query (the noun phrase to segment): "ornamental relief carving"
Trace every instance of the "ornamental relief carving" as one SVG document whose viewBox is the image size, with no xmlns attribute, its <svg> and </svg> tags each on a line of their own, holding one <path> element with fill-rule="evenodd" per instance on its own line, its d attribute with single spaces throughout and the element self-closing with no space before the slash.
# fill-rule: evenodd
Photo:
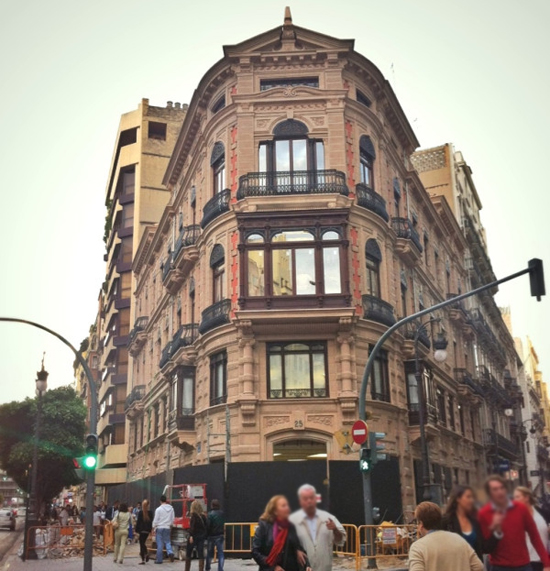
<svg viewBox="0 0 550 571">
<path fill-rule="evenodd" d="M 266 111 L 286 111 L 288 107 L 286 104 L 279 104 L 265 105 L 256 103 L 254 106 L 255 111 L 259 112 Z M 325 110 L 325 104 L 313 103 L 308 104 L 297 104 L 293 106 L 293 110 Z"/>
<path fill-rule="evenodd" d="M 267 428 L 275 427 L 283 425 L 286 425 L 290 423 L 290 416 L 270 416 L 268 417 L 264 417 L 264 426 Z"/>
<path fill-rule="evenodd" d="M 257 128 L 262 129 L 266 128 L 269 122 L 269 120 L 267 119 L 259 119 L 261 120 L 257 120 L 256 123 Z"/>
<path fill-rule="evenodd" d="M 328 427 L 333 427 L 334 419 L 333 415 L 308 415 L 307 420 L 309 424 L 315 424 Z"/>
<path fill-rule="evenodd" d="M 283 95 L 286 97 L 294 97 L 297 95 L 296 90 L 295 88 L 291 86 L 288 86 L 284 88 Z"/>
<path fill-rule="evenodd" d="M 323 126 L 325 123 L 325 118 L 323 117 L 312 117 L 311 119 L 316 126 Z"/>
<path fill-rule="evenodd" d="M 291 65 L 255 65 L 255 71 L 290 71 L 298 69 L 306 69 L 310 70 L 313 69 L 318 69 L 320 70 L 324 69 L 324 64 L 319 63 L 315 63 L 301 64 L 296 63 Z"/>
</svg>

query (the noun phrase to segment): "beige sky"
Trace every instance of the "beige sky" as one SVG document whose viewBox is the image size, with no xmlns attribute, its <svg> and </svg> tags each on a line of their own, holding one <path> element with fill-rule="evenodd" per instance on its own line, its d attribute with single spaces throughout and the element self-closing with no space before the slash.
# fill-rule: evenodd
<svg viewBox="0 0 550 571">
<path fill-rule="evenodd" d="M 222 45 L 236 43 L 281 24 L 285 2 L 149 0 L 96 0 L 92 3 L 69 0 L 3 0 L 0 24 L 0 187 L 2 194 L 0 314 L 33 319 L 58 330 L 76 344 L 85 336 L 96 312 L 98 291 L 104 277 L 103 249 L 104 189 L 120 113 L 135 108 L 142 97 L 149 97 L 152 104 L 164 105 L 167 100 L 188 102 L 203 73 L 222 56 Z M 523 268 L 531 256 L 546 258 L 550 248 L 549 227 L 550 199 L 546 175 L 550 114 L 548 110 L 550 36 L 546 28 L 550 19 L 549 0 L 462 0 L 458 2 L 435 0 L 346 0 L 338 2 L 295 0 L 291 5 L 294 23 L 332 36 L 356 39 L 356 49 L 374 62 L 392 84 L 423 147 L 452 141 L 470 163 L 484 205 L 483 216 L 495 270 L 499 277 Z M 44 349 L 52 388 L 72 381 L 72 355 L 56 340 L 24 326 L 0 325 L 0 403 L 34 394 L 34 378 Z M 502 287 L 497 302 L 512 305 L 515 333 L 531 336 L 544 368 L 550 361 L 550 336 L 547 331 L 550 314 L 550 296 L 539 304 L 530 298 L 527 277 Z"/>
</svg>

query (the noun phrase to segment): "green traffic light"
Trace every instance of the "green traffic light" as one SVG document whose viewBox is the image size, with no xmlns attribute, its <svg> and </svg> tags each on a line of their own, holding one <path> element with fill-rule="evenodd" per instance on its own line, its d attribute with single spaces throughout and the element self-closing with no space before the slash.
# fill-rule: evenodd
<svg viewBox="0 0 550 571">
<path fill-rule="evenodd" d="M 84 457 L 83 463 L 83 467 L 86 469 L 91 470 L 96 468 L 97 464 L 97 459 L 94 455 L 89 455 Z"/>
</svg>

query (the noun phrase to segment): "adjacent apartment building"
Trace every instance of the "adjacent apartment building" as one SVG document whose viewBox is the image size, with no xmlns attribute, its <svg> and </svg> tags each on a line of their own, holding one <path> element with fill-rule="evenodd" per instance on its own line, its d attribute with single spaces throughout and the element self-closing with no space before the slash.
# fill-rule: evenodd
<svg viewBox="0 0 550 571">
<path fill-rule="evenodd" d="M 110 169 L 108 174 L 105 198 L 106 210 L 104 239 L 106 248 L 104 259 L 106 263 L 105 279 L 99 297 L 99 307 L 97 319 L 91 331 L 91 357 L 98 359 L 97 366 L 101 372 L 98 379 L 99 420 L 98 427 L 100 454 L 96 481 L 99 486 L 112 484 L 126 481 L 127 439 L 125 408 L 129 368 L 127 347 L 130 329 L 135 317 L 134 291 L 135 285 L 132 270 L 135 252 L 146 227 L 159 221 L 171 195 L 162 184 L 162 178 L 166 169 L 185 114 L 185 106 L 169 102 L 166 107 L 151 106 L 147 99 L 143 99 L 137 109 L 122 115 L 117 135 Z"/>
<path fill-rule="evenodd" d="M 283 25 L 224 49 L 224 57 L 205 73 L 193 95 L 163 180 L 170 194 L 156 225 L 140 221 L 123 262 L 108 241 L 111 268 L 114 259 L 129 269 L 131 263 L 135 298 L 124 302 L 132 316 L 126 425 L 122 416 L 122 395 L 126 389 L 126 350 L 120 336 L 129 332 L 126 316 L 112 323 L 106 307 L 104 360 L 107 376 L 102 402 L 112 393 L 117 407 L 109 414 L 116 423 L 103 422 L 104 441 L 128 444 L 127 476 L 138 490 L 150 478 L 169 483 L 190 466 L 206 477 L 205 467 L 228 462 L 234 469 L 254 462 L 254 469 L 240 472 L 239 488 L 257 489 L 258 478 L 267 481 L 284 463 L 302 461 L 302 469 L 287 473 L 302 480 L 305 468 L 315 461 L 322 475 L 322 487 L 339 473 L 358 479 L 357 455 L 343 438 L 358 415 L 358 387 L 371 346 L 396 320 L 494 278 L 478 211 L 482 208 L 469 168 L 450 145 L 414 154 L 420 145 L 388 81 L 371 61 L 355 51 L 353 40 L 342 40 L 294 25 L 287 9 Z M 428 411 L 431 478 L 446 494 L 455 482 L 477 485 L 495 468 L 518 479 L 525 474 L 521 451 L 521 392 L 517 383 L 519 356 L 492 296 L 493 292 L 438 313 L 439 323 L 432 323 L 420 338 L 421 364 Z M 381 481 L 379 498 L 386 494 L 392 517 L 409 517 L 420 496 L 419 388 L 414 374 L 415 326 L 409 327 L 391 337 L 377 361 L 367 400 L 370 429 L 385 433 L 389 459 L 376 467 L 373 478 Z M 433 358 L 433 344 L 447 345 L 447 360 L 440 364 Z M 129 296 L 130 278 L 115 291 Z M 116 462 L 126 461 L 126 444 L 122 445 Z M 348 496 L 346 504 L 352 511 L 359 503 Z M 330 490 L 345 493 L 341 482 Z"/>
</svg>

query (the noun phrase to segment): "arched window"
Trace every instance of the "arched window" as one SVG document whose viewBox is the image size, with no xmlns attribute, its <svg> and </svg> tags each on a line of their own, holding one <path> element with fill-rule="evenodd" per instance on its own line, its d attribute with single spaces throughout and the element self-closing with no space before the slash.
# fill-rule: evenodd
<svg viewBox="0 0 550 571">
<path fill-rule="evenodd" d="M 291 173 L 307 171 L 324 170 L 324 149 L 322 141 L 308 138 L 308 127 L 300 121 L 293 119 L 288 119 L 276 125 L 273 131 L 274 140 L 261 143 L 259 149 L 259 172 Z"/>
<path fill-rule="evenodd" d="M 212 268 L 213 276 L 213 302 L 216 303 L 225 299 L 225 255 L 223 247 L 217 243 L 212 250 L 210 258 L 210 267 Z"/>
<path fill-rule="evenodd" d="M 365 249 L 366 265 L 367 287 L 367 293 L 372 296 L 380 298 L 380 264 L 382 257 L 380 249 L 375 239 L 369 239 L 366 244 Z"/>
<path fill-rule="evenodd" d="M 374 190 L 373 164 L 376 157 L 374 146 L 370 137 L 363 135 L 360 139 L 360 178 L 361 182 L 370 188 Z"/>
<path fill-rule="evenodd" d="M 216 142 L 212 151 L 210 163 L 212 168 L 213 178 L 213 187 L 214 195 L 218 194 L 226 188 L 225 171 L 225 149 L 223 143 L 219 142 Z"/>
</svg>

